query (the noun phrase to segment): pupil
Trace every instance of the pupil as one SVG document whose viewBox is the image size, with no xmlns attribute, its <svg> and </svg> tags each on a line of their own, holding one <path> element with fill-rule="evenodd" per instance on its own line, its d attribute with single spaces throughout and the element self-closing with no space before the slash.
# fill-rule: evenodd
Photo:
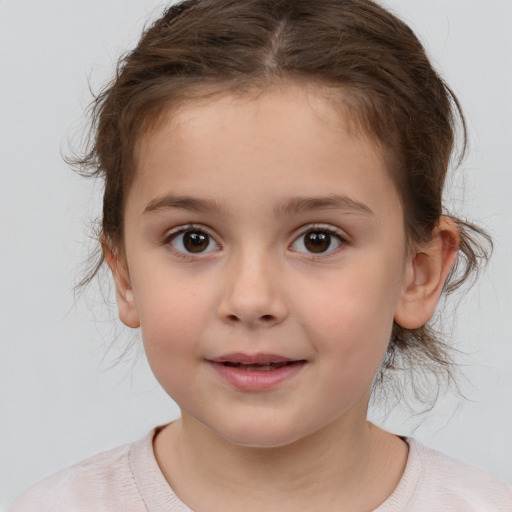
<svg viewBox="0 0 512 512">
<path fill-rule="evenodd" d="M 329 247 L 331 243 L 331 238 L 329 234 L 324 232 L 311 232 L 306 235 L 305 240 L 305 245 L 307 249 L 311 252 L 316 253 L 321 253 L 326 251 Z"/>
<path fill-rule="evenodd" d="M 198 253 L 204 251 L 208 247 L 209 241 L 209 237 L 205 233 L 197 232 L 188 232 L 184 234 L 183 241 L 184 247 L 190 252 L 194 253 Z"/>
</svg>

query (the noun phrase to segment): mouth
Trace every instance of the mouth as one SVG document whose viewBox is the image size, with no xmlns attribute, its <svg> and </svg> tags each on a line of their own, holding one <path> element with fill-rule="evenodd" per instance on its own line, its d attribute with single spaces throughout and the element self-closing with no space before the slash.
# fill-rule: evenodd
<svg viewBox="0 0 512 512">
<path fill-rule="evenodd" d="M 279 387 L 281 384 L 297 375 L 302 373 L 303 369 L 307 363 L 305 359 L 298 360 L 270 354 L 258 354 L 254 355 L 240 354 L 230 354 L 214 359 L 208 361 L 223 380 L 232 387 L 242 391 L 248 391 L 252 392 L 263 391 L 267 391 Z"/>
</svg>

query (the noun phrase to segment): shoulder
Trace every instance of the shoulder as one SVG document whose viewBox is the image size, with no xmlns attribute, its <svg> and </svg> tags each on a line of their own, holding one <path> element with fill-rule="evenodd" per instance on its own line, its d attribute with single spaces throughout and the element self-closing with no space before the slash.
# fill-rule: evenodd
<svg viewBox="0 0 512 512">
<path fill-rule="evenodd" d="M 512 512 L 512 489 L 503 483 L 482 471 L 471 466 L 455 460 L 435 450 L 426 447 L 414 440 L 409 441 L 410 450 L 409 463 L 406 472 L 412 480 L 416 480 L 413 499 L 417 504 L 410 510 L 428 510 L 451 510 L 459 512 Z"/>
<path fill-rule="evenodd" d="M 96 455 L 55 474 L 34 485 L 17 499 L 8 512 L 58 512 L 62 511 L 71 512 L 128 510 L 138 511 L 146 508 L 137 508 L 136 503 L 139 493 L 130 466 L 130 455 L 131 445 L 127 444 Z"/>
</svg>

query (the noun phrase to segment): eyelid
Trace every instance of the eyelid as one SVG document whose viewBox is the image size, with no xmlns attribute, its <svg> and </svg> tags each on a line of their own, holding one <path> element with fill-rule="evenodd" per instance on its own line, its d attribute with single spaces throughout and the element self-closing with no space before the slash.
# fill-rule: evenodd
<svg viewBox="0 0 512 512">
<path fill-rule="evenodd" d="M 323 231 L 331 233 L 337 236 L 344 241 L 349 241 L 349 236 L 345 231 L 338 227 L 331 224 L 325 223 L 310 223 L 312 224 L 307 224 L 296 230 L 295 239 L 304 234 L 311 231 Z"/>
<path fill-rule="evenodd" d="M 202 224 L 192 223 L 187 224 L 182 224 L 170 229 L 166 232 L 164 236 L 164 240 L 168 240 L 180 233 L 188 231 L 193 231 L 195 230 L 204 232 L 216 240 L 217 238 L 210 228 Z"/>
</svg>

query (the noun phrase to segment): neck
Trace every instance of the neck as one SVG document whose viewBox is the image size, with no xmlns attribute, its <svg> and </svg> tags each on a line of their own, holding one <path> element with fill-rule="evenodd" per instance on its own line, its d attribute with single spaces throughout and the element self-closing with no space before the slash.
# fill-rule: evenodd
<svg viewBox="0 0 512 512">
<path fill-rule="evenodd" d="M 260 510 L 263 504 L 266 511 L 309 510 L 315 509 L 344 511 L 375 508 L 387 498 L 396 487 L 405 467 L 407 448 L 399 439 L 379 429 L 365 420 L 358 423 L 336 421 L 311 435 L 289 445 L 272 448 L 256 448 L 234 445 L 184 413 L 181 420 L 169 425 L 155 438 L 155 454 L 164 475 L 178 496 L 190 507 L 198 512 L 209 510 L 214 502 L 216 511 L 233 510 L 233 503 L 247 511 Z"/>
</svg>

